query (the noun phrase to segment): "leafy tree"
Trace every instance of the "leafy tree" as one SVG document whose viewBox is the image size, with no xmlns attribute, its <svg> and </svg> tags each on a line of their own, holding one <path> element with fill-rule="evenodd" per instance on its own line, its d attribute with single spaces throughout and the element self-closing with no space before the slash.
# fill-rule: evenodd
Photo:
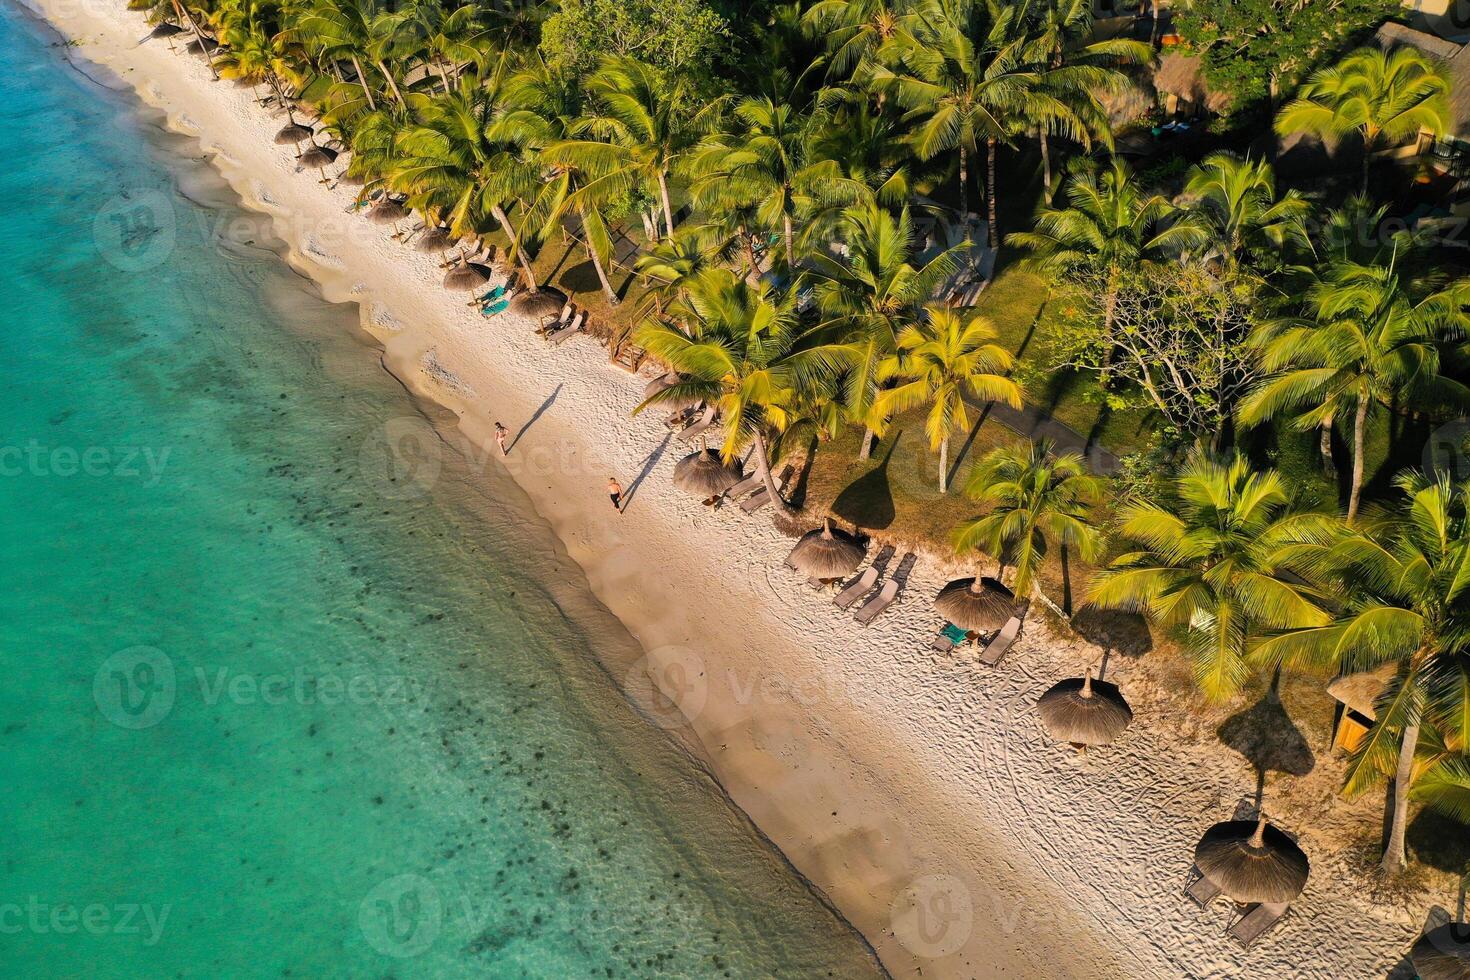
<svg viewBox="0 0 1470 980">
<path fill-rule="evenodd" d="M 1236 694 L 1251 672 L 1247 656 L 1252 635 L 1266 631 L 1325 626 L 1329 621 L 1321 592 L 1302 580 L 1295 560 L 1301 547 L 1329 542 L 1339 526 L 1332 516 L 1296 510 L 1283 478 L 1275 470 L 1255 471 L 1242 456 L 1223 463 L 1196 453 L 1176 477 L 1168 500 L 1134 500 L 1122 509 L 1116 534 L 1134 546 L 1101 571 L 1090 597 L 1099 606 L 1142 613 L 1163 629 L 1181 631 L 1197 684 L 1208 699 L 1221 702 Z"/>
<path fill-rule="evenodd" d="M 1412 47 L 1398 47 L 1386 52 L 1374 47 L 1355 51 L 1334 65 L 1316 72 L 1301 89 L 1297 98 L 1282 108 L 1276 119 L 1276 131 L 1282 135 L 1303 132 L 1334 142 L 1350 135 L 1358 135 L 1363 145 L 1363 190 L 1366 194 L 1371 153 L 1383 146 L 1418 135 L 1422 129 L 1437 134 L 1447 131 L 1449 82 L 1440 66 Z"/>
<path fill-rule="evenodd" d="M 970 428 L 967 396 L 983 402 L 1000 401 L 1018 409 L 1022 403 L 1021 388 L 1005 374 L 1013 367 L 1013 358 L 1005 348 L 995 343 L 996 331 L 991 323 L 977 313 L 930 306 L 919 320 L 904 329 L 897 339 L 897 351 L 880 367 L 880 380 L 896 380 L 900 383 L 880 395 L 877 414 L 885 418 L 909 410 L 928 406 L 925 428 L 932 449 L 939 452 L 939 488 L 942 494 L 948 490 L 948 446 L 953 433 Z"/>
<path fill-rule="evenodd" d="M 968 496 L 990 509 L 982 516 L 958 526 L 953 540 L 958 554 L 978 549 L 1015 568 L 1014 585 L 1017 595 L 1028 595 L 1037 589 L 1037 576 L 1047 555 L 1054 544 L 1090 563 L 1100 557 L 1103 536 L 1092 522 L 1090 510 L 1103 496 L 1104 481 L 1088 473 L 1086 461 L 1077 453 L 1056 454 L 1050 441 L 1028 442 L 992 449 L 973 469 L 965 490 Z"/>
<path fill-rule="evenodd" d="M 1396 481 L 1407 500 L 1330 546 L 1312 549 L 1305 564 L 1334 586 L 1341 610 L 1327 622 L 1303 625 L 1259 644 L 1253 657 L 1266 664 L 1357 672 L 1392 665 L 1396 673 L 1378 702 L 1375 722 L 1349 763 L 1345 789 L 1351 795 L 1360 794 L 1392 777 L 1394 788 L 1389 837 L 1381 865 L 1387 873 L 1396 873 L 1405 867 L 1405 830 L 1422 734 L 1431 726 L 1443 743 L 1431 765 L 1435 775 L 1420 788 L 1421 798 L 1435 798 L 1463 816 L 1466 790 L 1464 760 L 1449 755 L 1449 742 L 1463 749 L 1470 734 L 1470 531 L 1470 483 L 1456 485 L 1444 478 L 1433 481 L 1409 472 Z"/>
<path fill-rule="evenodd" d="M 541 53 L 554 69 L 590 76 L 605 55 L 633 57 L 668 75 L 680 76 L 688 80 L 708 79 L 727 42 L 730 30 L 724 19 L 704 0 L 559 0 L 556 12 L 546 19 L 541 30 Z"/>
</svg>

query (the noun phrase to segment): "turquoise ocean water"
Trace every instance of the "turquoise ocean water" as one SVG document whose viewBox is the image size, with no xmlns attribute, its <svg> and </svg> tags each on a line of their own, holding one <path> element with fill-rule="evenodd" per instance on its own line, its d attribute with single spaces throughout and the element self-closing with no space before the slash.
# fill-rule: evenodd
<svg viewBox="0 0 1470 980">
<path fill-rule="evenodd" d="M 49 35 L 14 8 L 0 4 L 0 302 L 0 516 L 0 672 L 0 975 L 12 977 L 382 977 L 865 976 L 875 972 L 862 941 L 811 893 L 696 763 L 622 701 L 593 650 L 631 645 L 499 467 L 444 450 L 433 412 L 411 402 L 355 328 L 356 310 L 327 304 L 281 262 L 258 222 L 240 213 L 190 141 L 164 135 L 128 103 L 70 69 Z"/>
</svg>

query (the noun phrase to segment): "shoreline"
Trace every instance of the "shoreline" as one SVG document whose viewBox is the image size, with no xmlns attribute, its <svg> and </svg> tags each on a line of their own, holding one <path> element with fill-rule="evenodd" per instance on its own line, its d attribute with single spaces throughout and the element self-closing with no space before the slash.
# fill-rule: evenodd
<svg viewBox="0 0 1470 980">
<path fill-rule="evenodd" d="M 72 50 L 108 71 L 200 145 L 248 208 L 270 215 L 293 268 L 317 281 L 326 299 L 359 305 L 363 329 L 381 345 L 383 363 L 412 393 L 456 413 L 468 450 L 494 459 L 493 423 L 499 418 L 526 439 L 504 462 L 590 581 L 594 595 L 635 635 L 661 673 L 676 665 L 696 680 L 678 703 L 693 725 L 650 698 L 644 660 L 607 665 L 654 723 L 684 737 L 729 796 L 810 884 L 864 936 L 895 976 L 1037 976 L 1070 977 L 1135 976 L 1381 976 L 1412 939 L 1417 922 L 1365 912 L 1337 854 L 1323 854 L 1296 914 L 1248 955 L 1223 938 L 1219 915 L 1187 910 L 1180 894 L 1194 839 L 1249 787 L 1209 746 L 1171 745 L 1163 726 L 1148 724 L 1097 760 L 1074 761 L 1064 747 L 1048 745 L 1027 709 L 1038 692 L 1096 657 L 1075 639 L 1052 636 L 1038 615 L 998 673 L 933 655 L 926 648 L 938 620 L 926 602 L 952 570 L 924 555 L 905 599 L 865 631 L 781 567 L 790 542 L 762 515 L 708 511 L 670 486 L 667 473 L 686 450 L 667 438 L 654 413 L 629 419 L 645 381 L 607 363 L 605 350 L 585 336 L 551 348 L 513 313 L 483 321 L 438 284 L 437 257 L 417 254 L 345 209 L 353 193 L 323 188 L 311 172 L 295 173 L 290 151 L 268 139 L 280 123 L 253 105 L 249 90 L 211 82 L 203 60 L 135 40 L 146 32 L 141 15 L 104 5 L 83 11 L 59 0 L 33 0 L 35 12 L 78 45 Z M 610 473 L 629 487 L 629 513 L 612 519 L 600 487 Z M 1298 827 L 1309 850 L 1313 827 Z M 1127 684 L 1132 665 L 1115 668 Z M 1351 911 L 1359 931 L 1342 926 Z"/>
</svg>

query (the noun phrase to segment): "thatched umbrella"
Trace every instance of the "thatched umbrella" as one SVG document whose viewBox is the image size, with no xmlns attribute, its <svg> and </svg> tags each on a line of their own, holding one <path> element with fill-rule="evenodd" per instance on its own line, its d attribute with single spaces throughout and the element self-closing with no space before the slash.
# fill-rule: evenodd
<svg viewBox="0 0 1470 980">
<path fill-rule="evenodd" d="M 566 296 L 557 290 L 544 286 L 534 291 L 527 290 L 516 295 L 511 302 L 511 309 L 520 314 L 528 316 L 542 317 L 559 313 L 567 300 Z"/>
<path fill-rule="evenodd" d="M 279 145 L 285 145 L 298 144 L 311 138 L 314 134 L 313 130 L 306 126 L 293 122 L 282 128 L 274 137 L 274 142 Z"/>
<path fill-rule="evenodd" d="M 1263 813 L 1257 821 L 1239 820 L 1220 822 L 1206 831 L 1195 850 L 1195 863 L 1205 877 L 1220 887 L 1227 896 L 1239 903 L 1285 903 L 1295 899 L 1305 887 L 1309 873 L 1309 860 L 1300 847 L 1283 832 L 1269 824 Z"/>
<path fill-rule="evenodd" d="M 397 239 L 401 237 L 397 224 L 408 217 L 408 212 L 400 203 L 390 198 L 385 197 L 370 209 L 367 216 L 369 221 L 382 225 L 391 225 L 394 230 L 393 238 Z"/>
<path fill-rule="evenodd" d="M 808 532 L 800 539 L 789 555 L 788 561 L 797 569 L 810 577 L 821 579 L 839 578 L 855 570 L 862 561 L 866 551 L 865 546 L 850 535 L 833 530 L 830 518 L 826 518 L 822 527 Z"/>
<path fill-rule="evenodd" d="M 957 626 L 968 631 L 990 632 L 1002 628 L 1013 614 L 1015 605 L 1015 595 L 998 580 L 987 577 L 953 580 L 940 591 L 934 602 L 935 609 Z"/>
<path fill-rule="evenodd" d="M 1104 745 L 1113 741 L 1127 728 L 1132 718 L 1132 711 L 1116 685 L 1102 681 L 1093 682 L 1090 667 L 1083 678 L 1062 680 L 1044 693 L 1036 703 L 1043 727 L 1055 739 L 1073 744 L 1083 750 L 1089 746 Z"/>
<path fill-rule="evenodd" d="M 414 239 L 413 246 L 417 251 L 427 253 L 439 253 L 442 257 L 454 245 L 455 241 L 447 228 L 435 225 L 427 227 Z"/>
<path fill-rule="evenodd" d="M 466 262 L 451 269 L 444 278 L 443 284 L 446 289 L 457 291 L 464 290 L 471 293 L 471 299 L 468 305 L 475 305 L 474 293 L 488 282 L 494 273 L 489 267 L 476 263 Z"/>
<path fill-rule="evenodd" d="M 334 162 L 338 156 L 337 152 L 327 147 L 311 144 L 313 145 L 298 157 L 298 162 L 303 166 L 319 170 L 321 176 L 320 183 L 327 183 L 329 179 L 325 177 L 324 168 Z"/>
<path fill-rule="evenodd" d="M 717 452 L 701 446 L 698 451 L 680 460 L 674 468 L 674 484 L 693 495 L 705 498 L 706 503 L 713 503 L 725 491 L 740 481 L 743 475 L 738 461 L 727 466 Z"/>
<path fill-rule="evenodd" d="M 1441 926 L 1421 936 L 1411 949 L 1410 958 L 1420 980 L 1470 980 L 1470 925 L 1452 922 Z"/>
</svg>

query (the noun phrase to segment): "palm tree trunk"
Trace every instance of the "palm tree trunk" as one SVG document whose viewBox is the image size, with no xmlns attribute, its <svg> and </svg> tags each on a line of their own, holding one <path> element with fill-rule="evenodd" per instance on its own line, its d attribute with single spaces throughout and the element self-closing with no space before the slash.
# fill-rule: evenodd
<svg viewBox="0 0 1470 980">
<path fill-rule="evenodd" d="M 512 225 L 502 207 L 497 204 L 492 209 L 492 215 L 510 237 L 510 247 L 517 259 L 527 280 L 528 289 L 533 292 L 537 291 L 539 287 L 535 273 L 528 258 L 520 246 L 519 237 L 519 229 Z"/>
<path fill-rule="evenodd" d="M 1044 186 L 1044 201 L 1046 206 L 1050 207 L 1053 202 L 1052 175 L 1050 159 L 1048 135 L 1044 128 L 1039 129 L 1040 150 L 1043 168 Z"/>
<path fill-rule="evenodd" d="M 173 5 L 175 9 L 183 19 L 187 20 L 197 39 L 201 39 L 201 47 L 203 35 L 191 11 L 177 0 L 173 0 Z M 214 65 L 212 52 L 205 48 L 206 60 L 214 79 L 218 80 L 219 76 L 218 72 Z"/>
<path fill-rule="evenodd" d="M 591 241 L 590 236 L 586 236 L 587 240 L 583 244 L 593 264 L 609 305 L 618 306 L 619 300 L 609 280 L 601 259 Z M 585 215 L 583 215 L 583 228 L 585 236 Z"/>
<path fill-rule="evenodd" d="M 749 276 L 758 278 L 761 272 L 754 246 L 754 239 L 742 223 L 739 233 L 744 244 L 749 264 Z"/>
<path fill-rule="evenodd" d="M 377 107 L 374 99 L 371 90 L 368 80 L 356 53 L 352 53 L 351 59 L 358 77 L 358 81 L 363 90 L 370 109 L 375 112 Z"/>
<path fill-rule="evenodd" d="M 785 246 L 789 268 L 794 270 L 795 266 L 794 243 L 794 234 L 793 223 L 790 214 L 783 214 L 783 226 Z"/>
<path fill-rule="evenodd" d="M 659 175 L 659 181 L 662 204 L 668 237 L 672 239 L 674 235 L 675 225 L 672 211 L 666 171 L 661 171 Z"/>
<path fill-rule="evenodd" d="M 1354 419 L 1352 472 L 1350 494 L 1346 520 L 1349 525 L 1354 522 L 1359 508 L 1364 467 L 1364 450 L 1366 419 L 1369 403 L 1367 395 L 1363 393 L 1359 399 Z"/>
<path fill-rule="evenodd" d="M 795 511 L 786 500 L 776 485 L 770 469 L 767 446 L 764 433 L 758 430 L 754 435 L 756 463 L 760 477 L 772 501 L 780 513 L 787 517 L 794 517 Z"/>
<path fill-rule="evenodd" d="M 968 206 L 968 155 L 965 147 L 962 143 L 959 147 L 959 207 L 961 220 L 965 228 L 965 234 L 967 242 L 969 237 Z"/>
<path fill-rule="evenodd" d="M 862 440 L 860 450 L 859 459 L 865 461 L 871 457 L 872 450 L 877 440 L 877 436 L 874 430 L 869 427 L 865 427 L 865 431 Z"/>
<path fill-rule="evenodd" d="M 384 76 L 395 99 L 399 103 L 400 107 L 406 108 L 406 103 L 403 96 L 398 88 L 391 72 L 383 61 L 380 60 L 375 63 Z"/>
<path fill-rule="evenodd" d="M 996 185 L 996 140 L 990 138 L 987 142 L 987 195 L 988 209 L 987 242 L 990 248 L 994 249 L 998 240 L 998 227 Z"/>
<path fill-rule="evenodd" d="M 941 493 L 947 493 L 948 448 L 949 442 L 949 438 L 947 435 L 941 442 L 939 453 L 939 488 Z"/>
<path fill-rule="evenodd" d="M 1332 452 L 1332 438 L 1333 426 L 1332 419 L 1327 419 L 1319 428 L 1319 450 L 1322 458 L 1323 472 L 1331 477 L 1337 474 Z"/>
<path fill-rule="evenodd" d="M 1402 871 L 1406 864 L 1405 839 L 1410 785 L 1412 781 L 1414 758 L 1420 731 L 1420 723 L 1416 720 L 1405 727 L 1394 780 L 1394 801 L 1388 842 L 1380 866 L 1386 874 L 1393 875 Z"/>
</svg>

